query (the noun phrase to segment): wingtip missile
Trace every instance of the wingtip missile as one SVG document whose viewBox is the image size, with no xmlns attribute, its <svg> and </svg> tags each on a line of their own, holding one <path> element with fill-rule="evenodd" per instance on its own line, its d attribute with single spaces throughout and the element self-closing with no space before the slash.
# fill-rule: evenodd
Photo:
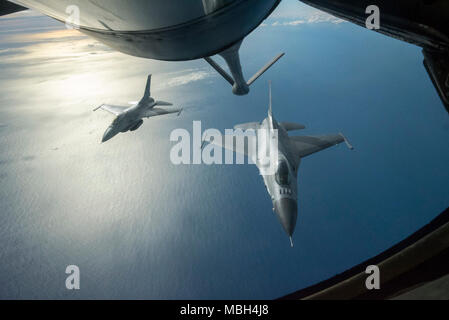
<svg viewBox="0 0 449 320">
<path fill-rule="evenodd" d="M 94 112 L 101 108 L 103 105 L 101 105 L 93 109 L 93 113 Z"/>
<path fill-rule="evenodd" d="M 350 143 L 346 137 L 341 133 L 339 133 L 342 138 L 343 138 L 346 145 L 350 150 L 354 150 L 354 148 Z"/>
</svg>

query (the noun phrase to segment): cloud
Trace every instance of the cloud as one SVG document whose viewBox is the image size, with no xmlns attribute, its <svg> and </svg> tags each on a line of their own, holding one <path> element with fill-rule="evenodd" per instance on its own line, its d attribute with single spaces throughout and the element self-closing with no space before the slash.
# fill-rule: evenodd
<svg viewBox="0 0 449 320">
<path fill-rule="evenodd" d="M 332 16 L 318 15 L 316 16 L 310 17 L 309 19 L 305 20 L 280 21 L 276 21 L 270 24 L 272 27 L 287 26 L 294 27 L 306 24 L 327 23 L 339 24 L 344 22 L 346 21 Z M 267 24 L 264 25 L 267 26 Z"/>
<path fill-rule="evenodd" d="M 173 73 L 169 74 L 164 74 L 167 76 L 171 76 L 163 84 L 159 86 L 160 89 L 164 89 L 173 87 L 180 86 L 193 82 L 205 79 L 216 75 L 212 72 L 208 72 L 204 70 L 198 69 L 188 69 L 180 72 L 173 76 Z"/>
<path fill-rule="evenodd" d="M 308 24 L 326 23 L 339 24 L 346 21 L 319 10 L 301 3 L 297 1 L 283 1 L 276 10 L 265 23 L 261 26 L 298 26 Z"/>
<path fill-rule="evenodd" d="M 307 21 L 307 23 L 316 23 L 329 22 L 335 24 L 337 24 L 345 22 L 345 20 L 341 19 L 325 13 L 317 13 L 319 14 L 312 15 Z"/>
<path fill-rule="evenodd" d="M 330 23 L 335 24 L 339 24 L 345 22 L 345 20 L 340 19 L 330 15 L 323 13 L 319 13 L 314 15 L 313 15 L 306 19 L 289 20 L 285 21 L 275 21 L 270 24 L 264 24 L 264 26 L 298 26 L 306 24 Z"/>
<path fill-rule="evenodd" d="M 61 29 L 61 23 L 55 20 L 49 18 L 30 10 L 21 12 L 1 17 L 0 20 L 0 39 L 3 43 L 4 39 L 4 35 L 9 36 L 16 34 L 31 33 L 55 30 Z"/>
<path fill-rule="evenodd" d="M 76 30 L 64 29 L 54 30 L 44 32 L 34 33 L 22 33 L 5 36 L 3 40 L 12 43 L 16 42 L 20 43 L 33 42 L 39 42 L 43 41 L 47 42 L 52 41 L 50 42 L 59 41 L 66 41 L 86 38 L 87 37 Z"/>
<path fill-rule="evenodd" d="M 127 101 L 139 99 L 144 90 L 146 78 L 149 73 L 153 74 L 152 92 L 159 97 L 175 96 L 175 91 L 170 89 L 217 76 L 208 66 L 201 62 L 171 63 L 133 57 L 116 51 L 101 43 L 75 30 L 68 30 L 60 22 L 57 29 L 48 29 L 48 24 L 54 24 L 49 17 L 35 17 L 44 21 L 30 31 L 30 24 L 36 23 L 18 15 L 13 18 L 0 19 L 0 26 L 5 28 L 0 35 L 0 85 L 1 89 L 0 106 L 14 105 L 14 111 L 7 108 L 0 109 L 0 119 L 9 123 L 15 123 L 15 129 L 38 126 L 45 126 L 50 130 L 61 122 L 89 121 L 93 107 L 102 103 L 126 104 Z M 0 123 L 0 130 L 5 131 L 3 127 Z"/>
</svg>

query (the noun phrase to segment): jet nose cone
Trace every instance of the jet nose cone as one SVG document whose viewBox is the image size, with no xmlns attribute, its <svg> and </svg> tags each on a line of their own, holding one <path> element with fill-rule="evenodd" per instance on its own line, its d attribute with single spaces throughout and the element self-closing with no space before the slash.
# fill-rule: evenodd
<svg viewBox="0 0 449 320">
<path fill-rule="evenodd" d="M 285 231 L 290 238 L 292 236 L 296 225 L 298 207 L 296 201 L 292 199 L 288 198 L 283 198 L 275 201 L 274 205 L 274 209 Z"/>
<path fill-rule="evenodd" d="M 116 134 L 113 129 L 112 127 L 108 127 L 108 128 L 105 132 L 102 139 L 102 143 L 103 143 L 109 140 L 116 135 Z"/>
</svg>

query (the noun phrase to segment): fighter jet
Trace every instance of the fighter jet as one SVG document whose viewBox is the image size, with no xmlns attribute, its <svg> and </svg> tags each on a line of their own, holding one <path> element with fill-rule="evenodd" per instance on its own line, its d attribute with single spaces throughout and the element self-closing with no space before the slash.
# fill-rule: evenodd
<svg viewBox="0 0 449 320">
<path fill-rule="evenodd" d="M 288 132 L 304 129 L 305 125 L 289 122 L 277 122 L 272 112 L 271 83 L 269 89 L 269 105 L 267 118 L 260 122 L 254 122 L 237 125 L 233 129 L 263 131 L 267 134 L 261 135 L 255 134 L 257 150 L 253 149 L 248 140 L 244 146 L 239 146 L 236 142 L 236 131 L 230 140 L 226 138 L 214 140 L 207 136 L 203 138 L 203 146 L 210 143 L 235 152 L 247 155 L 258 168 L 262 177 L 273 204 L 273 210 L 276 214 L 284 230 L 289 237 L 291 246 L 293 247 L 293 241 L 292 237 L 295 229 L 298 211 L 298 192 L 297 183 L 299 166 L 302 159 L 315 153 L 341 143 L 345 142 L 348 148 L 352 150 L 352 146 L 342 133 L 314 136 L 289 136 Z M 276 155 L 274 161 L 269 163 L 260 155 Z"/>
<path fill-rule="evenodd" d="M 97 0 L 93 1 L 71 0 L 0 0 L 0 15 L 23 10 L 30 8 L 62 22 L 90 36 L 123 53 L 143 58 L 170 61 L 185 61 L 204 58 L 232 87 L 232 92 L 237 95 L 248 94 L 250 85 L 282 57 L 283 53 L 279 54 L 257 72 L 247 82 L 244 78 L 240 62 L 239 51 L 243 39 L 263 22 L 279 4 L 281 0 L 172 0 L 168 1 L 154 0 L 131 0 L 125 1 Z M 231 75 L 223 69 L 211 57 L 220 54 L 228 66 Z"/>
<path fill-rule="evenodd" d="M 143 118 L 148 118 L 168 114 L 175 113 L 179 116 L 182 111 L 182 108 L 159 108 L 155 106 L 172 106 L 171 102 L 157 101 L 150 96 L 151 76 L 149 74 L 143 98 L 137 103 L 129 107 L 127 106 L 119 106 L 104 104 L 94 109 L 94 111 L 101 109 L 105 110 L 117 116 L 105 132 L 102 139 L 102 143 L 109 140 L 121 132 L 134 131 L 138 129 L 143 123 Z"/>
</svg>

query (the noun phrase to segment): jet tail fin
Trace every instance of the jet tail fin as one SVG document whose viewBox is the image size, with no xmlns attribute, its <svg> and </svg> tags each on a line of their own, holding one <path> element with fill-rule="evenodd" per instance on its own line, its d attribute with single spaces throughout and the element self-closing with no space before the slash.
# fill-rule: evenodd
<svg viewBox="0 0 449 320">
<path fill-rule="evenodd" d="M 269 81 L 269 103 L 268 114 L 271 118 L 272 116 L 272 96 L 271 81 Z"/>
<path fill-rule="evenodd" d="M 145 90 L 144 95 L 144 97 L 142 98 L 146 99 L 151 97 L 151 79 L 152 75 L 150 74 L 148 77 Z"/>
</svg>

